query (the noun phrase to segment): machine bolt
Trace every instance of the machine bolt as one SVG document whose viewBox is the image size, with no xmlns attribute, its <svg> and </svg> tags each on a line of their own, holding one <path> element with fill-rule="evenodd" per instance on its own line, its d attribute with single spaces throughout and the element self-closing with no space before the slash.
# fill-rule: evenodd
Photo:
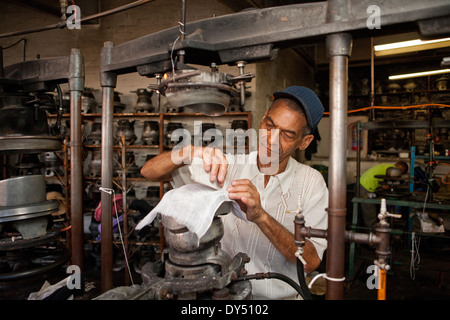
<svg viewBox="0 0 450 320">
<path fill-rule="evenodd" d="M 168 289 L 166 288 L 162 288 L 159 294 L 159 300 L 166 300 L 168 297 Z"/>
</svg>

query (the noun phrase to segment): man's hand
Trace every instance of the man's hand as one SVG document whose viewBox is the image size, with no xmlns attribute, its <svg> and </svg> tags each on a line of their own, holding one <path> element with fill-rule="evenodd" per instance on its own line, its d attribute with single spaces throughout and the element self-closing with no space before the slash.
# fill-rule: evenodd
<svg viewBox="0 0 450 320">
<path fill-rule="evenodd" d="M 249 179 L 242 179 L 240 180 L 236 180 L 231 182 L 231 187 L 227 188 L 228 193 L 230 200 L 236 200 L 240 206 L 242 210 L 246 213 L 248 220 L 257 223 L 264 217 L 265 213 L 261 205 L 259 192 Z"/>
<path fill-rule="evenodd" d="M 199 157 L 203 159 L 205 171 L 210 174 L 210 181 L 214 182 L 217 180 L 220 186 L 223 186 L 225 179 L 228 167 L 228 162 L 225 156 L 221 150 L 213 148 L 207 147 L 202 147 L 200 148 L 193 148 L 193 157 Z"/>
</svg>

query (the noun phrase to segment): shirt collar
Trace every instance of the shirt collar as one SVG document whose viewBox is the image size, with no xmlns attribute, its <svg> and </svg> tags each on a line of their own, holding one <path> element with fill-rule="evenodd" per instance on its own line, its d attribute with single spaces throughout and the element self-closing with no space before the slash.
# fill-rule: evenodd
<svg viewBox="0 0 450 320">
<path fill-rule="evenodd" d="M 283 194 L 286 194 L 289 190 L 292 184 L 293 178 L 294 180 L 296 165 L 295 167 L 295 163 L 296 161 L 291 157 L 290 157 L 287 165 L 285 170 L 275 176 L 278 180 L 280 184 Z"/>
<path fill-rule="evenodd" d="M 252 179 L 260 174 L 257 163 L 257 151 L 255 151 L 250 153 L 248 159 L 248 163 L 250 164 L 247 178 L 251 180 Z"/>
<path fill-rule="evenodd" d="M 291 157 L 290 157 L 287 165 L 284 171 L 272 177 L 272 178 L 277 180 L 280 185 L 283 194 L 286 194 L 289 190 L 291 186 L 295 173 L 296 168 L 295 163 L 296 161 Z M 248 173 L 249 174 L 248 179 L 252 179 L 258 175 L 262 175 L 259 170 L 257 164 L 257 150 L 249 154 L 249 163 L 252 164 Z"/>
</svg>

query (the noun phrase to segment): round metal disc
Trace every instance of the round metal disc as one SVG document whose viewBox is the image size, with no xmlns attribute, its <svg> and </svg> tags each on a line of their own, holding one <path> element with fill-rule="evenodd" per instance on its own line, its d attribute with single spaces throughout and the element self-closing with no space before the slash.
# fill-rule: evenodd
<svg viewBox="0 0 450 320">
<path fill-rule="evenodd" d="M 55 211 L 59 209 L 59 203 L 55 200 L 49 200 L 40 203 L 23 206 L 13 207 L 1 207 L 0 212 L 0 222 L 14 221 L 33 218 L 50 214 Z"/>
<path fill-rule="evenodd" d="M 2 136 L 0 139 L 0 154 L 23 153 L 31 154 L 34 153 L 41 153 L 49 151 L 56 151 L 61 150 L 62 146 L 61 142 L 60 137 L 43 136 Z"/>
</svg>

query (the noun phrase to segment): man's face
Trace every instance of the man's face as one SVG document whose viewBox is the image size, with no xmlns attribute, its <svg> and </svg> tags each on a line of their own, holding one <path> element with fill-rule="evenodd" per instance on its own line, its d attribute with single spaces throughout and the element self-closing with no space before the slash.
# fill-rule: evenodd
<svg viewBox="0 0 450 320">
<path fill-rule="evenodd" d="M 266 113 L 261 122 L 260 131 L 259 147 L 258 151 L 261 159 L 264 156 L 274 159 L 278 159 L 279 164 L 286 164 L 290 157 L 298 147 L 302 150 L 306 149 L 313 139 L 314 135 L 309 135 L 303 136 L 304 129 L 307 124 L 306 118 L 299 113 L 291 109 L 281 100 L 276 100 L 271 107 Z"/>
</svg>

